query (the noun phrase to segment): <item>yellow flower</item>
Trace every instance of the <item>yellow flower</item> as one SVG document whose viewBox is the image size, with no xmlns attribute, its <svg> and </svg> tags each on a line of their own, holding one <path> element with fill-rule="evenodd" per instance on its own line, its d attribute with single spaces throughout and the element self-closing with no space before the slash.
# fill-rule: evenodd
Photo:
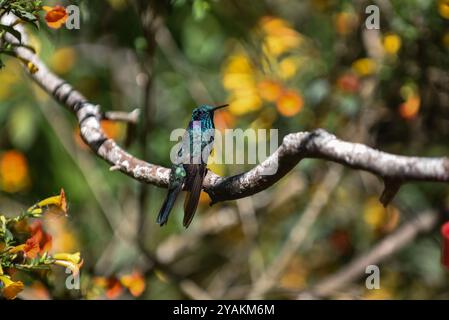
<svg viewBox="0 0 449 320">
<path fill-rule="evenodd" d="M 22 245 L 18 245 L 12 248 L 8 251 L 9 253 L 13 254 L 17 253 L 21 251 L 24 251 L 25 247 L 25 244 L 20 244 Z"/>
<path fill-rule="evenodd" d="M 377 198 L 371 197 L 366 201 L 363 216 L 365 221 L 373 230 L 378 231 L 385 232 L 389 232 L 393 230 L 398 226 L 400 219 L 400 213 L 398 209 L 391 205 L 387 208 L 383 207 L 383 206 Z"/>
<path fill-rule="evenodd" d="M 232 114 L 237 115 L 241 115 L 258 110 L 262 107 L 262 101 L 260 97 L 254 92 L 250 92 L 246 95 L 242 95 L 238 94 L 231 97 L 230 102 L 229 110 Z"/>
<path fill-rule="evenodd" d="M 289 50 L 299 47 L 301 41 L 299 37 L 290 35 L 280 37 L 276 36 L 267 36 L 263 44 L 263 49 L 266 55 L 270 56 L 277 57 Z"/>
<path fill-rule="evenodd" d="M 244 73 L 248 74 L 253 72 L 253 69 L 251 63 L 249 59 L 245 54 L 241 53 L 240 53 L 230 57 L 230 58 L 225 69 L 225 73 Z"/>
<path fill-rule="evenodd" d="M 129 275 L 125 275 L 120 278 L 120 281 L 124 287 L 126 287 L 134 297 L 137 297 L 141 295 L 145 289 L 145 280 L 143 276 L 140 272 L 136 271 L 133 272 L 133 273 Z"/>
<path fill-rule="evenodd" d="M 83 260 L 76 262 L 76 253 L 74 257 L 68 257 L 67 256 L 68 260 L 55 260 L 53 263 L 53 264 L 61 266 L 67 268 L 71 270 L 73 275 L 75 276 L 79 274 L 79 271 L 83 264 Z M 78 259 L 79 257 L 79 252 L 78 254 Z"/>
<path fill-rule="evenodd" d="M 18 293 L 22 291 L 24 286 L 22 282 L 20 281 L 15 281 L 11 280 L 8 276 L 4 275 L 0 275 L 0 280 L 3 284 L 3 294 L 6 299 L 10 300 L 15 299 Z"/>
<path fill-rule="evenodd" d="M 373 59 L 367 58 L 362 58 L 357 60 L 352 64 L 352 68 L 355 72 L 361 76 L 368 76 L 374 74 L 377 68 L 376 63 Z"/>
<path fill-rule="evenodd" d="M 438 11 L 441 16 L 446 19 L 449 19 L 449 0 L 439 0 L 438 3 Z"/>
<path fill-rule="evenodd" d="M 386 219 L 386 210 L 380 202 L 376 198 L 372 197 L 367 201 L 365 205 L 363 217 L 366 223 L 374 229 L 379 229 L 383 224 Z"/>
<path fill-rule="evenodd" d="M 279 63 L 279 72 L 280 76 L 284 79 L 289 79 L 296 75 L 297 71 L 301 64 L 301 61 L 297 58 L 292 57 L 288 57 L 284 59 Z"/>
<path fill-rule="evenodd" d="M 57 253 L 53 255 L 53 258 L 57 260 L 63 260 L 68 261 L 72 263 L 77 264 L 81 261 L 80 252 L 77 252 L 72 254 L 66 253 Z"/>
<path fill-rule="evenodd" d="M 391 55 L 395 55 L 400 50 L 402 41 L 400 37 L 396 34 L 387 34 L 383 39 L 383 46 L 386 53 Z"/>
<path fill-rule="evenodd" d="M 42 208 L 55 208 L 65 214 L 67 214 L 67 205 L 65 193 L 63 189 L 62 188 L 59 195 L 50 197 L 43 200 L 34 205 L 28 209 L 28 211 L 34 214 L 40 214 L 43 212 Z"/>
<path fill-rule="evenodd" d="M 271 17 L 267 16 L 262 18 L 260 22 L 260 27 L 266 35 L 265 40 L 263 44 L 263 48 L 266 54 L 270 56 L 276 57 L 287 51 L 298 47 L 301 45 L 303 38 L 298 32 L 291 28 L 289 24 L 285 21 L 279 18 L 275 17 Z"/>
<path fill-rule="evenodd" d="M 254 70 L 252 66 L 249 58 L 243 53 L 239 53 L 230 57 L 224 69 L 223 80 L 223 86 L 229 90 L 248 89 L 255 87 Z"/>
<path fill-rule="evenodd" d="M 237 73 L 226 73 L 223 77 L 223 85 L 226 89 L 231 90 L 237 90 L 241 88 L 250 88 L 254 86 L 255 85 L 255 81 L 252 75 L 251 74 Z"/>
<path fill-rule="evenodd" d="M 55 52 L 51 58 L 51 59 L 50 63 L 52 68 L 56 73 L 61 74 L 65 74 L 70 71 L 75 63 L 76 59 L 76 54 L 74 50 L 72 48 L 68 47 L 64 47 L 57 50 Z"/>
</svg>

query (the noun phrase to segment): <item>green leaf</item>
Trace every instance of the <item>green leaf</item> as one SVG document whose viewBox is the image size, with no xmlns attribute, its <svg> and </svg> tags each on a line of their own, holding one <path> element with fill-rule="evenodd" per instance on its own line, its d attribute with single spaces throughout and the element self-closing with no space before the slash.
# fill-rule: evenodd
<svg viewBox="0 0 449 320">
<path fill-rule="evenodd" d="M 31 13 L 21 10 L 19 10 L 15 12 L 16 15 L 23 20 L 27 21 L 28 22 L 35 22 L 37 19 L 37 17 Z"/>
<path fill-rule="evenodd" d="M 5 231 L 5 243 L 8 244 L 14 240 L 13 234 L 9 231 L 10 230 L 6 228 Z"/>
<path fill-rule="evenodd" d="M 18 16 L 21 19 L 29 23 L 38 29 L 39 27 L 39 22 L 37 17 L 33 14 L 29 12 L 21 10 L 14 10 L 14 14 Z"/>
</svg>

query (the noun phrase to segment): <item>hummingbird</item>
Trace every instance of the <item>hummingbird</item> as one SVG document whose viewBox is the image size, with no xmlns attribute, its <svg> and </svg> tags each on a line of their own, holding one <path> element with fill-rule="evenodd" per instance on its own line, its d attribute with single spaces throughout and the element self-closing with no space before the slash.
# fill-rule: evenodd
<svg viewBox="0 0 449 320">
<path fill-rule="evenodd" d="M 167 223 L 170 212 L 173 207 L 177 197 L 184 187 L 188 192 L 184 203 L 184 212 L 183 225 L 186 229 L 190 224 L 193 218 L 197 208 L 204 178 L 207 172 L 207 161 L 209 156 L 212 151 L 214 139 L 214 111 L 228 106 L 228 104 L 215 107 L 208 105 L 203 105 L 199 106 L 193 110 L 191 118 L 181 142 L 180 147 L 177 153 L 176 161 L 172 164 L 169 180 L 168 192 L 157 218 L 157 223 L 161 226 Z"/>
</svg>

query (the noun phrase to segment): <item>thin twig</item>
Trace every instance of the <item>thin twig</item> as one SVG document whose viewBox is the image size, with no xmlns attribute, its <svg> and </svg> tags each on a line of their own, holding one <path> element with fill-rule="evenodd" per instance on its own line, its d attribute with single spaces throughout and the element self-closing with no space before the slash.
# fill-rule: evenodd
<svg viewBox="0 0 449 320">
<path fill-rule="evenodd" d="M 110 111 L 106 112 L 103 115 L 103 119 L 108 120 L 114 121 L 118 121 L 133 124 L 137 124 L 137 123 L 139 119 L 140 111 L 139 109 L 135 109 L 131 112 L 114 111 Z"/>
</svg>

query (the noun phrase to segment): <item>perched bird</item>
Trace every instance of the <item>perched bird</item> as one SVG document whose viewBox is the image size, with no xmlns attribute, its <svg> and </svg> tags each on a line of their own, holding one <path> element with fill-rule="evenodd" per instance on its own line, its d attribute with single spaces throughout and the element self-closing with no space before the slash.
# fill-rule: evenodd
<svg viewBox="0 0 449 320">
<path fill-rule="evenodd" d="M 204 178 L 207 172 L 207 160 L 212 150 L 214 139 L 214 112 L 219 109 L 229 105 L 223 105 L 216 107 L 206 105 L 201 105 L 193 110 L 191 119 L 181 142 L 176 161 L 173 163 L 170 174 L 168 192 L 157 218 L 157 223 L 162 226 L 167 223 L 170 212 L 174 205 L 176 199 L 183 187 L 188 191 L 184 204 L 184 214 L 183 225 L 187 228 L 190 224 L 197 208 Z"/>
</svg>

